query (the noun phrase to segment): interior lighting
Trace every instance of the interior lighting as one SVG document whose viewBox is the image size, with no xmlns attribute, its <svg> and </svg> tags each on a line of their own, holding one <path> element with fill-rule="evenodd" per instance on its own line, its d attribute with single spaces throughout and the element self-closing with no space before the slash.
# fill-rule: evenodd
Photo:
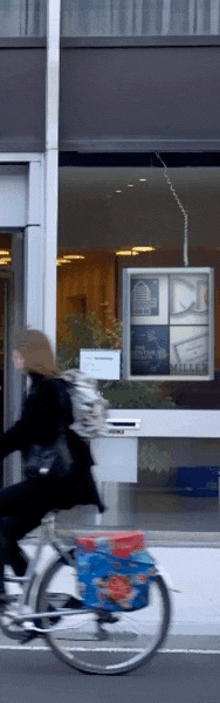
<svg viewBox="0 0 220 703">
<path fill-rule="evenodd" d="M 134 187 L 134 184 L 127 184 L 127 187 L 132 188 Z"/>
<path fill-rule="evenodd" d="M 8 263 L 11 263 L 11 259 L 7 258 L 1 258 L 0 261 L 0 265 L 8 265 Z"/>
<path fill-rule="evenodd" d="M 85 259 L 85 256 L 83 255 L 73 254 L 71 255 L 65 255 L 64 257 L 64 261 L 65 263 L 69 261 L 67 260 L 84 259 Z"/>
<path fill-rule="evenodd" d="M 148 252 L 155 251 L 155 247 L 151 246 L 136 246 L 132 248 L 132 250 L 133 252 L 142 253 Z"/>
<path fill-rule="evenodd" d="M 137 256 L 138 254 L 139 253 L 131 250 L 118 250 L 120 251 L 116 251 L 116 255 L 119 256 Z"/>
<path fill-rule="evenodd" d="M 8 250 L 0 250 L 0 255 L 3 256 L 1 255 L 8 256 L 10 255 L 10 251 Z"/>
<path fill-rule="evenodd" d="M 56 263 L 59 265 L 64 264 L 62 263 L 67 263 L 69 262 L 65 260 L 60 258 L 59 260 L 58 258 Z"/>
<path fill-rule="evenodd" d="M 119 193 L 123 192 L 121 191 L 123 190 L 118 189 L 114 192 Z"/>
<path fill-rule="evenodd" d="M 147 179 L 145 178 L 141 178 L 140 177 L 139 182 L 147 182 Z"/>
</svg>

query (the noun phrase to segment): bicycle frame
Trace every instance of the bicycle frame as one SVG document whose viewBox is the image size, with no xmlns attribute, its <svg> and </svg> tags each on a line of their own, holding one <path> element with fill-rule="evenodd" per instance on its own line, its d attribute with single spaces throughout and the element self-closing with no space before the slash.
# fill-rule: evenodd
<svg viewBox="0 0 220 703">
<path fill-rule="evenodd" d="M 5 576 L 4 579 L 7 582 L 19 583 L 23 585 L 22 593 L 17 596 L 16 610 L 13 610 L 13 604 L 7 611 L 3 613 L 3 616 L 8 618 L 17 625 L 26 622 L 30 621 L 31 625 L 28 629 L 32 630 L 43 635 L 51 631 L 52 628 L 45 629 L 39 628 L 33 625 L 33 621 L 47 616 L 51 619 L 59 616 L 79 614 L 79 610 L 67 609 L 58 609 L 60 610 L 39 613 L 32 611 L 27 613 L 27 609 L 32 588 L 37 575 L 36 567 L 38 563 L 44 547 L 48 544 L 54 548 L 59 555 L 63 558 L 65 562 L 71 566 L 75 565 L 74 561 L 70 556 L 64 545 L 54 536 L 55 528 L 55 513 L 49 513 L 42 519 L 40 535 L 34 556 L 29 559 L 26 573 L 24 577 L 12 576 Z M 84 608 L 83 613 L 89 613 L 89 609 Z M 58 629 L 67 629 L 60 626 Z M 52 627 L 54 632 L 55 627 Z"/>
</svg>

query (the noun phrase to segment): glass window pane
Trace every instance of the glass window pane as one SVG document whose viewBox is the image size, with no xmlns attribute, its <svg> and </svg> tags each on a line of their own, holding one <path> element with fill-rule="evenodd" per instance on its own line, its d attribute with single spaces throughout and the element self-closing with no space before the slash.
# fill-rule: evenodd
<svg viewBox="0 0 220 703">
<path fill-rule="evenodd" d="M 220 263 L 219 230 L 220 204 L 219 198 L 220 168 L 169 168 L 168 173 L 179 202 L 174 197 L 163 168 L 154 166 L 145 168 L 106 167 L 61 167 L 60 172 L 60 213 L 59 246 L 57 265 L 58 283 L 58 343 L 62 364 L 79 365 L 79 348 L 122 348 L 122 277 L 124 268 L 144 268 L 149 274 L 149 285 L 143 295 L 143 283 L 138 273 L 133 276 L 131 320 L 135 347 L 140 346 L 135 340 L 141 333 L 151 335 L 147 349 L 155 359 L 158 333 L 162 340 L 157 357 L 158 368 L 154 374 L 167 376 L 165 384 L 159 379 L 143 382 L 137 380 L 108 382 L 106 387 L 112 406 L 125 408 L 172 407 L 203 409 L 219 407 L 220 375 Z M 152 269 L 177 267 L 184 272 L 184 216 L 180 204 L 188 216 L 188 258 L 190 267 L 209 267 L 214 270 L 215 346 L 214 380 L 207 380 L 208 331 L 206 274 L 198 272 L 196 281 L 190 276 L 174 276 L 169 273 L 171 292 L 168 296 L 167 275 L 160 273 L 160 294 L 157 288 L 159 278 L 152 276 Z M 200 380 L 183 380 L 190 363 L 192 368 L 188 375 L 200 376 Z M 137 376 L 141 361 L 135 357 L 133 372 Z M 152 375 L 152 360 L 149 356 L 148 375 Z M 179 308 L 183 297 L 186 309 Z M 171 322 L 169 336 L 167 311 Z M 201 372 L 194 374 L 195 363 Z M 181 378 L 172 381 L 172 373 Z M 148 321 L 143 328 L 143 314 Z M 169 355 L 171 367 L 166 363 Z"/>
<path fill-rule="evenodd" d="M 97 36 L 141 36 L 220 35 L 220 0 L 62 0 L 62 36 L 88 37 Z"/>
<path fill-rule="evenodd" d="M 200 338 L 200 360 L 197 353 L 196 363 L 202 363 L 207 356 L 206 317 L 207 303 L 205 274 L 196 273 L 196 282 L 188 275 L 177 278 L 171 274 L 170 297 L 166 272 L 160 274 L 160 287 L 156 274 L 150 277 L 149 270 L 178 267 L 184 272 L 184 214 L 173 195 L 161 164 L 156 168 L 154 159 L 152 167 L 60 167 L 59 244 L 57 264 L 58 292 L 57 320 L 58 358 L 60 369 L 79 365 L 79 348 L 122 348 L 122 273 L 125 268 L 144 268 L 148 279 L 147 296 L 138 273 L 133 276 L 131 301 L 134 333 L 139 333 L 142 315 L 150 317 L 145 329 L 156 337 L 162 331 L 164 351 L 171 344 L 174 365 L 188 362 L 194 352 L 194 339 Z M 106 489 L 106 504 L 111 507 L 106 520 L 124 528 L 135 526 L 148 530 L 218 531 L 218 498 L 219 438 L 162 437 L 140 436 L 138 440 L 138 470 L 137 483 L 114 484 L 115 493 L 112 499 Z M 170 409 L 219 409 L 220 385 L 220 255 L 219 229 L 220 209 L 220 168 L 177 167 L 166 170 L 178 199 L 188 216 L 188 255 L 190 267 L 211 267 L 214 271 L 215 301 L 215 371 L 213 380 L 170 380 L 168 374 L 166 382 L 155 381 L 117 380 L 100 382 L 104 396 L 108 398 L 112 409 L 130 410 L 129 417 L 139 418 L 139 412 L 149 408 Z M 159 360 L 161 373 L 166 373 L 167 356 L 161 353 Z M 167 338 L 167 302 L 171 321 L 171 337 Z M 116 492 L 118 504 L 117 523 L 114 510 Z M 192 339 L 186 343 L 189 327 Z M 184 292 L 185 308 L 180 307 Z M 156 344 L 152 338 L 151 349 Z M 158 436 L 162 429 L 158 425 Z"/>
<path fill-rule="evenodd" d="M 22 0 L 0 0 L 0 37 L 42 37 L 46 36 L 46 0 L 28 0 L 25 2 Z"/>
</svg>

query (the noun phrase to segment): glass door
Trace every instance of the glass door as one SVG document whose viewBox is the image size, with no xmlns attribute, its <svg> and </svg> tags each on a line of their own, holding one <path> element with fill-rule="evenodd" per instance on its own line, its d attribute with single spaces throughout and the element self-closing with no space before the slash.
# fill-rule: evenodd
<svg viewBox="0 0 220 703">
<path fill-rule="evenodd" d="M 14 337 L 15 330 L 23 324 L 23 318 L 24 304 L 23 300 L 24 294 L 23 267 L 23 233 L 19 231 L 9 232 L 0 232 L 0 433 L 7 430 L 18 418 L 20 413 L 22 392 L 23 392 L 23 380 L 15 370 L 13 364 L 13 359 Z M 0 465 L 0 487 L 9 485 L 20 480 L 21 474 L 21 466 L 20 455 L 16 452 L 5 459 Z"/>
</svg>

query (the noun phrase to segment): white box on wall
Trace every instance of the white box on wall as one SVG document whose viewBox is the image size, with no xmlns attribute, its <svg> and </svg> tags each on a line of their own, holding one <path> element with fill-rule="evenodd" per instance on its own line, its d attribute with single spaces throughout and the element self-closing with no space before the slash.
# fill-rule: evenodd
<svg viewBox="0 0 220 703">
<path fill-rule="evenodd" d="M 138 439 L 134 437 L 119 437 L 115 438 L 102 437 L 91 440 L 91 450 L 95 463 L 94 471 L 95 477 L 98 482 L 126 482 L 137 483 L 137 463 Z"/>
</svg>

